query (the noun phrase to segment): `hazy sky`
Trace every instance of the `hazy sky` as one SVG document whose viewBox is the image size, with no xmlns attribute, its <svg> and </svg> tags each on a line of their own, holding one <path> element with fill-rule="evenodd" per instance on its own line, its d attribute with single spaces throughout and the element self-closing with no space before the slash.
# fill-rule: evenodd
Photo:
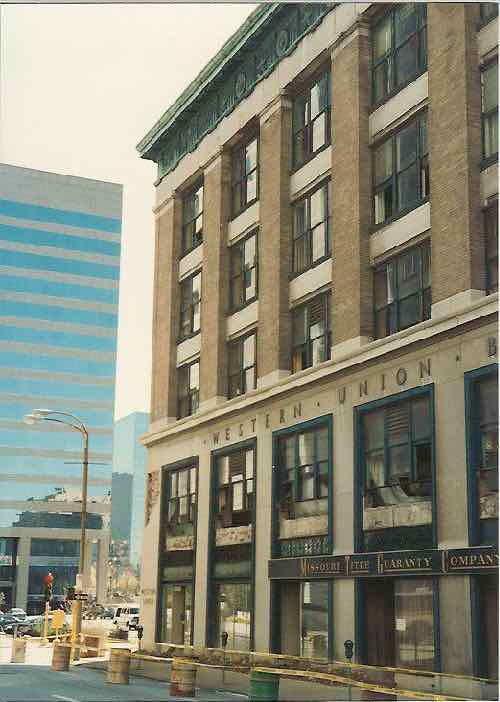
<svg viewBox="0 0 500 702">
<path fill-rule="evenodd" d="M 135 146 L 153 124 L 253 9 L 255 4 L 201 4 L 133 5 L 1 5 L 0 148 L 0 162 L 37 169 L 121 183 L 124 187 L 124 196 L 117 379 L 116 419 L 136 410 L 149 410 L 151 361 L 151 331 L 154 228 L 152 211 L 156 165 L 138 158 Z"/>
</svg>

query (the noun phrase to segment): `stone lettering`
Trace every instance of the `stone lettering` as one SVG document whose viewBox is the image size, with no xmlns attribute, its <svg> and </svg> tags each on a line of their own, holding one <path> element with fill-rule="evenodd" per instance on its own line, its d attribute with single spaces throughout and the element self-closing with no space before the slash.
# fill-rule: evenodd
<svg viewBox="0 0 500 702">
<path fill-rule="evenodd" d="M 364 395 L 368 395 L 368 381 L 366 380 L 364 381 L 359 383 L 359 395 L 360 399 Z"/>
<path fill-rule="evenodd" d="M 280 423 L 284 423 L 285 421 L 285 411 L 284 409 L 280 409 Z"/>
<path fill-rule="evenodd" d="M 219 436 L 220 436 L 219 432 L 213 434 L 213 442 L 214 444 L 218 444 L 219 440 Z"/>
<path fill-rule="evenodd" d="M 300 417 L 301 415 L 301 403 L 296 404 L 298 405 L 294 405 L 294 411 L 293 409 L 294 417 L 295 418 Z"/>
<path fill-rule="evenodd" d="M 338 400 L 340 404 L 344 404 L 346 399 L 346 390 L 345 385 L 344 387 L 339 389 L 338 392 Z"/>
<path fill-rule="evenodd" d="M 252 426 L 252 431 L 254 434 L 255 430 L 256 422 L 256 418 L 254 418 L 251 420 Z"/>
<path fill-rule="evenodd" d="M 240 424 L 239 427 L 239 436 L 242 437 L 243 437 L 243 424 Z"/>
<path fill-rule="evenodd" d="M 385 374 L 381 374 L 381 390 L 385 390 L 386 385 L 385 384 Z"/>
<path fill-rule="evenodd" d="M 225 439 L 229 441 L 231 437 L 231 434 L 229 426 L 225 431 Z"/>
<path fill-rule="evenodd" d="M 401 368 L 397 370 L 396 378 L 397 384 L 401 386 L 405 384 L 407 379 L 407 373 L 406 369 L 402 368 Z"/>
<path fill-rule="evenodd" d="M 430 358 L 425 361 L 419 361 L 419 376 L 420 378 L 424 378 L 426 376 L 430 376 L 431 374 L 431 360 Z"/>
<path fill-rule="evenodd" d="M 267 414 L 265 416 L 265 426 L 266 428 L 270 428 L 270 416 L 271 415 Z"/>
<path fill-rule="evenodd" d="M 488 340 L 488 355 L 489 357 L 496 356 L 497 354 L 497 341 L 496 337 L 489 337 Z"/>
</svg>

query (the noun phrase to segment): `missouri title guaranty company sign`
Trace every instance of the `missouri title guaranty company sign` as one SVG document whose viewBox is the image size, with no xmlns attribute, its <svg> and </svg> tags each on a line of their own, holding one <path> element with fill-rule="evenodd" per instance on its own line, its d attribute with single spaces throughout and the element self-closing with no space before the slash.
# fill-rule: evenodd
<svg viewBox="0 0 500 702">
<path fill-rule="evenodd" d="M 269 561 L 269 578 L 274 579 L 307 579 L 337 577 L 397 576 L 406 575 L 444 575 L 449 574 L 491 572 L 499 566 L 499 556 L 497 547 L 477 547 L 461 549 L 385 552 L 358 554 L 349 554 L 338 556 L 327 556 L 275 559 Z"/>
</svg>

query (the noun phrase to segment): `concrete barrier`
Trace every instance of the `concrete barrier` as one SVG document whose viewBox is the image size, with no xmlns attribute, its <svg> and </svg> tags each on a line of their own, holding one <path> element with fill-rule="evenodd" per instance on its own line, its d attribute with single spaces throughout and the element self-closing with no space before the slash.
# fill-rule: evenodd
<svg viewBox="0 0 500 702">
<path fill-rule="evenodd" d="M 130 650 L 121 648 L 112 648 L 110 654 L 107 673 L 107 682 L 114 684 L 129 684 L 130 660 Z"/>
<path fill-rule="evenodd" d="M 26 649 L 27 643 L 26 639 L 19 638 L 15 638 L 12 640 L 11 663 L 16 663 L 20 664 L 25 663 L 26 655 Z"/>
</svg>

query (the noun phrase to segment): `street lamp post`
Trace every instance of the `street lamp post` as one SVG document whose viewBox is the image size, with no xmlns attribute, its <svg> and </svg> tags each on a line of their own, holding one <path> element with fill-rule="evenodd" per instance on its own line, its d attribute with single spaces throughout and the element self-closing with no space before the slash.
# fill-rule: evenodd
<svg viewBox="0 0 500 702">
<path fill-rule="evenodd" d="M 24 417 L 24 422 L 31 425 L 38 422 L 47 421 L 59 423 L 69 427 L 78 432 L 82 435 L 83 443 L 82 499 L 81 510 L 81 527 L 80 546 L 79 569 L 79 577 L 77 577 L 76 590 L 78 591 L 83 584 L 83 579 L 85 563 L 86 538 L 85 540 L 87 509 L 88 475 L 88 466 L 89 442 L 88 431 L 83 421 L 70 413 L 62 411 L 45 409 L 36 409 L 32 412 Z M 75 607 L 74 638 L 79 637 L 81 631 L 82 605 L 81 601 L 76 601 Z"/>
</svg>

